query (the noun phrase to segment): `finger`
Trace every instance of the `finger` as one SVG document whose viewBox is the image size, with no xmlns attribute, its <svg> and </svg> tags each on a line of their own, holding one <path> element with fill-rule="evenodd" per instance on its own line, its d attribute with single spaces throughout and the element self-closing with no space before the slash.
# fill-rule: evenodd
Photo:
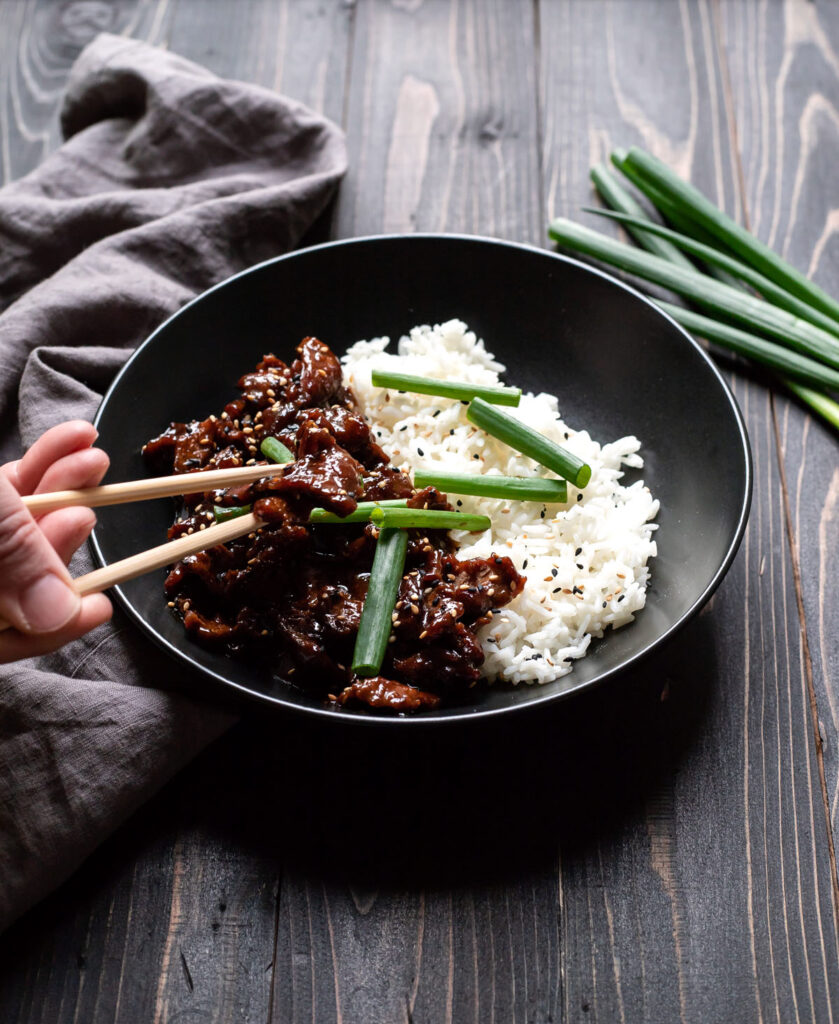
<svg viewBox="0 0 839 1024">
<path fill-rule="evenodd" d="M 52 464 L 75 451 L 88 447 L 96 440 L 98 433 L 91 423 L 81 420 L 73 420 L 58 425 L 48 430 L 35 442 L 18 463 L 17 468 L 17 486 L 20 493 L 28 494 L 33 492 L 44 474 Z"/>
<path fill-rule="evenodd" d="M 56 632 L 38 635 L 28 635 L 9 628 L 0 634 L 0 663 L 5 663 L 52 652 L 57 649 L 110 619 L 113 611 L 110 601 L 104 594 L 92 594 L 81 599 L 79 612 L 72 620 Z"/>
<path fill-rule="evenodd" d="M 74 553 L 86 540 L 96 522 L 96 516 L 92 510 L 84 507 L 73 507 L 49 512 L 38 520 L 38 526 L 63 563 L 68 564 Z"/>
<path fill-rule="evenodd" d="M 96 448 L 86 448 L 64 456 L 46 469 L 37 486 L 34 493 L 45 493 L 51 491 L 92 487 L 99 483 L 109 466 L 109 458 L 103 450 Z"/>
<path fill-rule="evenodd" d="M 66 567 L 21 501 L 18 493 L 6 478 L 0 474 L 0 616 L 25 633 L 52 633 L 64 627 L 79 615 L 80 599 L 73 588 Z"/>
<path fill-rule="evenodd" d="M 16 460 L 0 466 L 0 474 L 4 475 L 12 484 L 19 491 L 18 482 L 18 468 L 20 460 Z"/>
</svg>

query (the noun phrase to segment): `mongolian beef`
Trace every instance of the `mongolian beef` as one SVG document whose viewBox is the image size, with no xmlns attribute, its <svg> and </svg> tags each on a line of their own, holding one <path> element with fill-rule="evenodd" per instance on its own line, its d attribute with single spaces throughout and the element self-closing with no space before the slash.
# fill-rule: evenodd
<svg viewBox="0 0 839 1024">
<path fill-rule="evenodd" d="M 250 506 L 267 524 L 257 532 L 184 559 L 171 568 L 164 584 L 168 602 L 192 639 L 236 657 L 249 659 L 337 704 L 364 704 L 403 713 L 459 699 L 480 678 L 484 654 L 475 632 L 522 590 L 525 581 L 508 557 L 457 559 L 456 546 L 446 531 L 412 529 L 381 675 L 360 679 L 349 670 L 379 532 L 374 524 L 308 526 L 310 510 L 320 507 L 343 517 L 361 502 L 403 498 L 411 508 L 451 509 L 444 496 L 432 487 L 417 491 L 408 475 L 397 470 L 375 440 L 343 378 L 339 361 L 325 344 L 309 336 L 298 347 L 299 358 L 289 365 L 270 354 L 237 383 L 242 395 L 205 420 L 174 424 L 142 449 L 149 468 L 158 475 L 260 463 L 260 442 L 274 437 L 295 456 L 285 473 L 225 491 L 186 495 L 168 537 L 204 530 L 215 521 L 214 507 Z"/>
</svg>

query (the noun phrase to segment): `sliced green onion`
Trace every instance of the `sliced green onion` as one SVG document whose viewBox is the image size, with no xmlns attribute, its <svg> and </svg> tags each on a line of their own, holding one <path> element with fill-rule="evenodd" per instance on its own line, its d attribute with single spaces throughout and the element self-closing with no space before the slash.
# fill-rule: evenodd
<svg viewBox="0 0 839 1024">
<path fill-rule="evenodd" d="M 839 369 L 839 340 L 816 326 L 766 302 L 708 277 L 697 270 L 686 270 L 650 253 L 644 252 L 563 218 L 556 218 L 549 227 L 550 237 L 563 246 L 589 255 L 679 293 L 701 306 L 734 319 L 755 330 L 777 339 L 792 348 Z"/>
<path fill-rule="evenodd" d="M 834 427 L 839 430 L 839 403 L 819 391 L 813 390 L 788 379 L 783 381 L 789 389 Z"/>
<path fill-rule="evenodd" d="M 378 502 L 371 501 L 358 503 L 354 511 L 342 517 L 321 508 L 316 508 L 311 511 L 308 522 L 314 524 L 340 524 L 365 523 L 371 520 L 371 514 L 377 508 L 394 508 L 405 507 L 407 503 L 406 499 L 385 499 Z"/>
<path fill-rule="evenodd" d="M 433 486 L 450 493 L 526 501 L 534 501 L 563 503 L 567 501 L 567 481 L 534 477 L 528 478 L 444 472 L 430 467 L 413 471 L 415 484 L 418 488 Z"/>
<path fill-rule="evenodd" d="M 579 488 L 584 488 L 591 478 L 591 468 L 579 458 L 506 413 L 497 410 L 480 399 L 475 399 L 466 411 L 467 418 L 472 423 L 516 450 L 569 481 Z"/>
<path fill-rule="evenodd" d="M 719 250 L 680 233 L 642 218 L 604 210 L 585 208 L 588 212 L 628 225 L 643 225 L 646 231 L 670 240 L 677 246 L 708 263 L 716 265 L 749 284 L 774 305 L 787 310 L 839 337 L 839 323 L 777 285 L 772 281 L 749 266 Z"/>
<path fill-rule="evenodd" d="M 632 147 L 626 155 L 625 164 L 649 182 L 693 220 L 770 279 L 804 301 L 839 321 L 839 303 L 747 230 L 725 214 L 697 189 L 676 174 L 662 161 L 637 147 Z"/>
<path fill-rule="evenodd" d="M 214 505 L 214 518 L 217 523 L 222 523 L 249 513 L 252 509 L 251 504 L 240 506 L 232 506 L 226 507 Z"/>
<path fill-rule="evenodd" d="M 418 529 L 453 529 L 471 532 L 481 532 L 490 528 L 491 522 L 488 516 L 444 510 L 385 507 L 374 510 L 369 518 L 383 528 Z"/>
<path fill-rule="evenodd" d="M 457 381 L 441 380 L 406 374 L 372 370 L 372 385 L 378 387 L 391 388 L 395 390 L 469 401 L 478 396 L 490 403 L 518 407 L 521 396 L 521 389 L 501 386 L 486 386 Z"/>
<path fill-rule="evenodd" d="M 839 371 L 831 369 L 818 362 L 775 343 L 681 307 L 655 299 L 656 304 L 687 329 L 730 350 L 759 362 L 783 373 L 788 374 L 805 383 L 837 390 L 839 386 Z"/>
<path fill-rule="evenodd" d="M 376 676 L 380 672 L 392 626 L 392 619 L 400 582 L 403 576 L 407 549 L 408 535 L 401 529 L 382 529 L 379 533 L 366 596 L 363 607 L 352 660 L 352 672 L 361 677 Z"/>
<path fill-rule="evenodd" d="M 294 461 L 294 455 L 284 444 L 274 437 L 267 437 L 260 443 L 260 451 L 266 458 L 276 463 L 282 464 Z"/>
<path fill-rule="evenodd" d="M 635 240 L 649 251 L 689 269 L 693 269 L 693 265 L 673 243 L 648 230 L 640 230 L 654 223 L 646 215 L 642 207 L 622 186 L 604 164 L 598 164 L 589 171 L 591 179 L 598 193 L 607 205 L 626 216 L 621 221 Z M 602 210 L 587 210 L 594 213 L 605 214 Z"/>
</svg>

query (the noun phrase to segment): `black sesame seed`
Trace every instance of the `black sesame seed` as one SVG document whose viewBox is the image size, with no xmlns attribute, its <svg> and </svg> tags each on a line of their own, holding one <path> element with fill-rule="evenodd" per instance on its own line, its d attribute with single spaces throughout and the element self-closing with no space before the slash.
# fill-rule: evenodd
<svg viewBox="0 0 839 1024">
<path fill-rule="evenodd" d="M 418 447 L 417 450 L 418 455 L 422 456 L 420 457 L 424 456 L 424 452 L 422 449 Z"/>
<path fill-rule="evenodd" d="M 528 564 L 528 559 L 526 559 L 523 561 L 522 568 L 525 569 L 526 569 Z"/>
<path fill-rule="evenodd" d="M 583 564 L 579 563 L 575 563 L 577 568 L 580 570 L 581 570 L 584 568 Z"/>
<path fill-rule="evenodd" d="M 607 607 L 607 602 L 605 601 L 602 603 L 602 607 L 605 608 Z"/>
<path fill-rule="evenodd" d="M 581 594 L 582 592 L 576 585 L 574 587 L 573 585 L 572 593 L 575 594 Z"/>
<path fill-rule="evenodd" d="M 435 418 L 440 414 L 441 410 L 440 409 L 436 409 L 432 415 L 433 418 Z"/>
<path fill-rule="evenodd" d="M 455 430 L 450 428 L 449 435 L 452 436 L 455 434 Z"/>
<path fill-rule="evenodd" d="M 569 439 L 569 434 L 570 433 L 566 432 L 564 434 L 564 439 L 567 440 Z"/>
<path fill-rule="evenodd" d="M 561 591 L 562 589 L 562 587 L 557 587 L 551 592 L 555 594 Z"/>
<path fill-rule="evenodd" d="M 551 573 L 551 574 L 554 578 L 557 576 L 558 572 L 557 568 L 552 568 Z"/>
<path fill-rule="evenodd" d="M 456 503 L 459 508 L 463 504 L 462 500 L 458 499 L 457 499 Z"/>
<path fill-rule="evenodd" d="M 461 404 L 465 406 L 468 406 L 469 404 L 470 403 L 466 400 L 460 400 Z"/>
<path fill-rule="evenodd" d="M 480 457 L 478 453 L 474 453 L 473 455 L 473 459 L 479 459 Z"/>
<path fill-rule="evenodd" d="M 407 424 L 406 424 L 399 428 L 401 433 L 406 430 L 407 430 L 408 426 Z"/>
<path fill-rule="evenodd" d="M 579 492 L 576 499 L 578 502 L 582 500 L 583 495 L 580 493 Z"/>
<path fill-rule="evenodd" d="M 620 595 L 618 598 L 618 603 L 619 603 L 624 600 L 625 595 Z"/>
<path fill-rule="evenodd" d="M 581 553 L 583 548 L 579 547 L 575 550 L 575 556 L 579 556 Z"/>
<path fill-rule="evenodd" d="M 540 518 L 544 519 L 546 514 L 546 510 L 544 509 L 543 509 L 540 514 Z"/>
</svg>

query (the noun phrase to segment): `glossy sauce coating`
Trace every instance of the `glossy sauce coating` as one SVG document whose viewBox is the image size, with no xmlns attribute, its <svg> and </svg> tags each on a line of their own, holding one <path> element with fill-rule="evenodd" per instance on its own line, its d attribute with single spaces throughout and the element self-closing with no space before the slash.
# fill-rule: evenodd
<svg viewBox="0 0 839 1024">
<path fill-rule="evenodd" d="M 242 396 L 228 403 L 221 415 L 185 424 L 176 422 L 142 449 L 154 473 L 177 473 L 263 462 L 258 445 L 267 436 L 277 437 L 296 457 L 283 474 L 224 491 L 185 496 L 169 538 L 200 530 L 213 523 L 213 506 L 248 505 L 269 524 L 256 533 L 187 558 L 172 567 L 165 581 L 166 598 L 192 638 L 235 657 L 254 661 L 337 704 L 360 704 L 404 714 L 459 699 L 480 679 L 483 654 L 475 631 L 523 588 L 524 581 L 506 556 L 459 561 L 447 531 L 410 530 L 404 578 L 400 583 L 391 636 L 381 674 L 373 679 L 357 679 L 349 669 L 376 544 L 376 529 L 372 524 L 307 526 L 310 509 L 321 507 L 343 516 L 354 510 L 358 501 L 403 498 L 413 507 L 450 509 L 445 497 L 431 487 L 416 492 L 409 477 L 390 465 L 343 381 L 339 362 L 329 348 L 315 338 L 305 338 L 290 366 L 270 354 L 237 383 Z"/>
</svg>

